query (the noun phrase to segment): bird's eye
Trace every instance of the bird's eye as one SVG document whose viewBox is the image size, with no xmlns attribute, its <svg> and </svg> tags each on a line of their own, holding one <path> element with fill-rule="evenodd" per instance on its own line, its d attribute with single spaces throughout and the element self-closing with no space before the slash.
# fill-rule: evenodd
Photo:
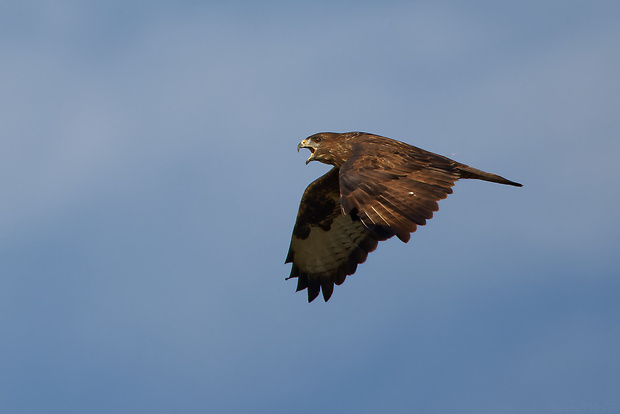
<svg viewBox="0 0 620 414">
<path fill-rule="evenodd" d="M 320 143 L 321 141 L 321 137 L 314 137 L 314 141 L 317 143 Z"/>
</svg>

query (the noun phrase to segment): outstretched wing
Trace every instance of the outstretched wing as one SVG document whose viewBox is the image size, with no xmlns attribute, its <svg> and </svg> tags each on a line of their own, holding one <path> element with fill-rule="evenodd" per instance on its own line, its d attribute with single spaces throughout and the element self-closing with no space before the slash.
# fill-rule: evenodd
<svg viewBox="0 0 620 414">
<path fill-rule="evenodd" d="M 412 232 L 420 225 L 424 225 L 438 209 L 437 201 L 445 198 L 452 193 L 452 187 L 459 176 L 459 167 L 463 165 L 447 158 L 404 143 L 379 136 L 364 134 L 353 141 L 353 156 L 341 166 L 339 175 L 342 207 L 346 213 L 359 218 L 367 228 L 372 229 L 378 226 L 390 232 L 404 242 L 408 241 Z"/>
<path fill-rule="evenodd" d="M 292 262 L 292 270 L 288 279 L 298 277 L 297 291 L 308 288 L 308 302 L 314 300 L 322 289 L 324 301 L 328 300 L 333 292 L 334 284 L 341 285 L 347 276 L 354 273 L 358 265 L 366 260 L 368 253 L 375 249 L 379 241 L 388 238 L 380 229 L 369 229 L 350 215 L 344 215 L 340 203 L 340 192 L 338 168 L 334 168 L 310 184 L 303 194 L 287 257 L 285 263 Z"/>
</svg>

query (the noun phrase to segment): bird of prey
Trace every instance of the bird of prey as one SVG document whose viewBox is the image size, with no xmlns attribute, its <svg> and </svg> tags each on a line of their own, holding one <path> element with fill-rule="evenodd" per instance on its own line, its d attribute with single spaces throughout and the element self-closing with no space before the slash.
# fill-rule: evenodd
<svg viewBox="0 0 620 414">
<path fill-rule="evenodd" d="M 306 148 L 312 153 L 306 162 L 315 161 L 333 165 L 332 169 L 309 185 L 303 194 L 285 263 L 293 263 L 289 278 L 298 278 L 297 291 L 308 289 L 308 302 L 312 301 L 322 292 L 325 302 L 331 297 L 334 287 L 343 283 L 377 246 L 378 242 L 396 236 L 406 244 L 417 227 L 426 223 L 438 209 L 437 201 L 452 193 L 452 187 L 458 179 L 477 179 L 520 187 L 522 185 L 499 176 L 476 169 L 437 154 L 382 136 L 359 132 L 338 133 L 325 132 L 315 134 L 301 141 L 297 149 Z"/>
</svg>

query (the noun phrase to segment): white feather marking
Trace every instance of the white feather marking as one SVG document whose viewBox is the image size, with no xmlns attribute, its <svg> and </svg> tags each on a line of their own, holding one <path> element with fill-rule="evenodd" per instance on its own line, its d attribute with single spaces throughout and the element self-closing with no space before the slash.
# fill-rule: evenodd
<svg viewBox="0 0 620 414">
<path fill-rule="evenodd" d="M 387 223 L 387 219 L 386 221 L 385 218 L 373 207 L 375 206 L 371 206 L 372 210 L 375 211 L 376 214 L 382 219 L 384 223 Z M 370 220 L 373 221 L 373 224 L 376 224 L 372 219 Z"/>
<path fill-rule="evenodd" d="M 368 219 L 370 219 L 370 221 L 374 224 L 376 224 L 374 220 L 373 221 L 372 217 L 369 216 L 371 215 L 367 215 Z M 373 209 L 374 211 L 374 208 Z"/>
</svg>

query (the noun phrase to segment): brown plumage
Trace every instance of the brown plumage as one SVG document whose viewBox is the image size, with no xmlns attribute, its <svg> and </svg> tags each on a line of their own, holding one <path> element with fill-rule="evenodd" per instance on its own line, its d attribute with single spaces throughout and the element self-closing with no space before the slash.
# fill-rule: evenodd
<svg viewBox="0 0 620 414">
<path fill-rule="evenodd" d="M 298 277 L 297 291 L 308 288 L 308 302 L 314 300 L 322 290 L 324 301 L 329 300 L 335 284 L 340 285 L 377 246 L 378 242 L 396 236 L 405 243 L 420 224 L 424 225 L 438 209 L 437 201 L 446 198 L 459 178 L 477 179 L 521 187 L 521 185 L 494 174 L 487 173 L 450 159 L 389 138 L 360 132 L 338 133 L 325 132 L 313 135 L 302 141 L 297 148 L 310 148 L 311 154 L 306 163 L 316 160 L 335 167 L 309 185 L 303 194 L 286 261 L 293 263 L 290 278 Z"/>
</svg>

